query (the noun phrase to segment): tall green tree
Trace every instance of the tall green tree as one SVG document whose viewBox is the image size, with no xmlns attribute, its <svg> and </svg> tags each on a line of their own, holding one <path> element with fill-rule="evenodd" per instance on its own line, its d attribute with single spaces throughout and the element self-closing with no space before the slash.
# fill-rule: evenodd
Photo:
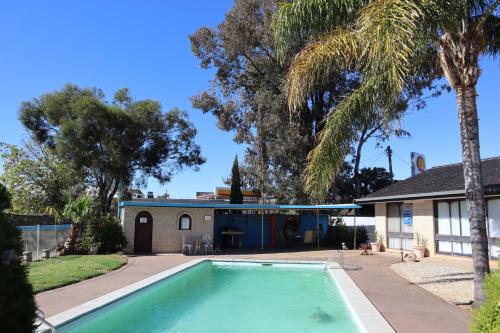
<svg viewBox="0 0 500 333">
<path fill-rule="evenodd" d="M 296 56 L 290 68 L 288 80 L 288 104 L 292 109 L 300 107 L 304 97 L 317 86 L 340 70 L 357 70 L 363 78 L 359 87 L 353 91 L 332 110 L 319 137 L 319 142 L 309 156 L 307 175 L 308 190 L 317 197 L 323 196 L 341 166 L 347 150 L 347 144 L 352 136 L 351 123 L 367 117 L 367 111 L 379 106 L 387 119 L 394 118 L 394 107 L 404 95 L 409 81 L 421 64 L 438 63 L 437 74 L 443 73 L 456 94 L 460 125 L 466 197 L 469 213 L 474 271 L 475 303 L 479 304 L 484 301 L 483 282 L 485 274 L 489 272 L 488 253 L 479 143 L 479 135 L 476 99 L 476 86 L 480 71 L 478 59 L 483 55 L 497 55 L 500 50 L 498 0 L 481 1 L 461 0 L 450 1 L 432 0 L 379 0 L 375 1 L 297 0 L 281 7 L 274 20 L 275 39 L 279 56 L 284 56 L 295 43 L 297 37 L 311 30 L 316 35 Z"/>
<path fill-rule="evenodd" d="M 27 141 L 21 148 L 15 145 L 0 143 L 0 154 L 3 164 L 3 170 L 0 179 L 8 188 L 12 194 L 12 211 L 18 213 L 45 213 L 49 208 L 60 212 L 72 196 L 78 194 L 82 189 L 83 177 L 70 167 L 49 148 L 32 141 Z"/>
<path fill-rule="evenodd" d="M 2 314 L 2 330 L 8 332 L 31 333 L 36 328 L 35 323 L 35 317 L 36 305 L 31 284 L 28 282 L 27 271 L 27 266 L 22 263 L 20 259 L 23 249 L 23 245 L 20 232 L 9 219 L 3 210 L 10 207 L 10 195 L 5 187 L 0 183 L 0 253 L 1 257 L 0 266 L 0 311 Z"/>
<path fill-rule="evenodd" d="M 255 180 L 256 188 L 262 193 L 273 196 L 281 202 L 310 202 L 305 190 L 304 177 L 308 153 L 313 149 L 324 120 L 330 109 L 339 103 L 347 93 L 359 85 L 359 76 L 349 72 L 337 72 L 312 90 L 302 100 L 299 107 L 291 115 L 288 109 L 286 85 L 287 72 L 293 53 L 306 43 L 310 33 L 300 34 L 281 62 L 277 59 L 273 33 L 271 27 L 272 17 L 281 1 L 275 0 L 235 0 L 234 4 L 218 27 L 201 27 L 190 37 L 193 53 L 200 61 L 201 68 L 216 70 L 209 89 L 192 97 L 192 106 L 217 117 L 219 129 L 234 132 L 234 140 L 238 143 L 248 144 L 248 149 L 241 166 L 249 177 L 244 178 Z M 385 121 L 373 109 L 373 116 L 353 125 L 354 136 L 350 146 L 356 166 L 354 176 L 358 175 L 363 145 L 367 140 L 394 134 L 398 127 Z"/>
<path fill-rule="evenodd" d="M 239 169 L 238 158 L 236 154 L 233 164 L 231 174 L 231 182 L 230 199 L 230 203 L 233 204 L 239 204 L 243 203 L 243 194 L 241 188 L 240 170 Z"/>
<path fill-rule="evenodd" d="M 201 155 L 200 148 L 194 141 L 196 130 L 189 121 L 186 112 L 174 109 L 164 113 L 160 102 L 152 100 L 133 100 L 127 89 L 118 90 L 111 102 L 107 101 L 102 91 L 95 88 L 82 88 L 69 84 L 61 90 L 22 103 L 19 113 L 19 118 L 37 142 L 51 149 L 76 172 L 83 174 L 88 185 L 97 191 L 98 204 L 102 212 L 109 212 L 113 198 L 119 189 L 131 183 L 134 179 L 143 180 L 153 176 L 161 183 L 167 183 L 175 173 L 187 167 L 197 169 L 205 160 Z"/>
</svg>

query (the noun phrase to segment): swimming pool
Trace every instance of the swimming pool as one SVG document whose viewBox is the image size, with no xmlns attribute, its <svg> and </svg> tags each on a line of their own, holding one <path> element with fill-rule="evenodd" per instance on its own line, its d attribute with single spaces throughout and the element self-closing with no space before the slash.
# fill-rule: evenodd
<svg viewBox="0 0 500 333">
<path fill-rule="evenodd" d="M 75 319 L 66 321 L 58 325 L 57 332 L 69 332 L 73 333 L 88 332 L 98 333 L 105 332 L 277 332 L 362 332 L 368 331 L 349 302 L 334 275 L 323 269 L 321 264 L 217 261 L 204 260 L 190 266 L 167 278 L 162 279 L 92 311 L 87 311 Z"/>
</svg>

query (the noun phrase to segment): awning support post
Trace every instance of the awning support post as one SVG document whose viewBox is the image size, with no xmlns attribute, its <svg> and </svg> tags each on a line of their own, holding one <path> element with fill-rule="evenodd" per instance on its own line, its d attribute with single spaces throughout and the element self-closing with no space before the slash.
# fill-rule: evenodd
<svg viewBox="0 0 500 333">
<path fill-rule="evenodd" d="M 320 244 L 320 240 L 319 227 L 320 223 L 319 222 L 319 210 L 316 210 L 316 221 L 317 227 L 316 225 L 317 237 L 317 247 L 319 250 Z"/>
<path fill-rule="evenodd" d="M 357 231 L 356 224 L 356 209 L 354 208 L 354 236 L 354 248 L 352 249 L 356 250 L 357 249 L 356 238 Z"/>
<path fill-rule="evenodd" d="M 264 212 L 265 211 L 261 210 L 261 250 L 263 253 L 264 247 L 264 233 L 263 235 L 264 229 Z"/>
</svg>

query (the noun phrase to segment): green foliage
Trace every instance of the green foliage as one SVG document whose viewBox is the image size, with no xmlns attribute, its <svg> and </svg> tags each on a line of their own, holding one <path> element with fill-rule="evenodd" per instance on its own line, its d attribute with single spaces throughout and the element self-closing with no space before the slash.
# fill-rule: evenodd
<svg viewBox="0 0 500 333">
<path fill-rule="evenodd" d="M 12 197 L 10 193 L 6 187 L 2 184 L 0 182 L 0 214 L 6 210 L 11 208 L 12 205 L 11 204 Z"/>
<path fill-rule="evenodd" d="M 52 258 L 45 260 L 31 263 L 29 267 L 29 280 L 32 285 L 35 292 L 37 293 L 71 284 L 103 274 L 121 267 L 127 263 L 127 257 L 122 255 L 112 254 L 110 255 L 72 255 L 61 257 Z"/>
<path fill-rule="evenodd" d="M 237 156 L 236 156 L 233 163 L 231 174 L 231 181 L 230 202 L 232 204 L 239 204 L 243 203 L 243 194 L 241 190 L 240 170 L 239 169 L 238 160 Z"/>
<path fill-rule="evenodd" d="M 83 181 L 83 178 L 66 165 L 53 151 L 34 142 L 27 142 L 21 147 L 4 143 L 0 144 L 0 156 L 3 161 L 3 172 L 0 176 L 0 178 L 10 190 L 12 194 L 12 210 L 17 213 L 45 213 L 48 208 L 53 208 L 57 210 L 61 210 L 67 202 L 67 198 L 71 196 Z"/>
<path fill-rule="evenodd" d="M 349 227 L 344 224 L 338 224 L 336 225 L 330 225 L 327 230 L 327 232 L 323 240 L 325 246 L 331 248 L 342 248 L 342 243 L 344 243 L 349 249 L 353 249 L 354 245 L 354 227 Z M 356 241 L 357 247 L 364 243 L 368 243 L 368 237 L 367 230 L 363 227 L 356 227 Z"/>
<path fill-rule="evenodd" d="M 93 197 L 87 194 L 81 196 L 76 199 L 69 201 L 65 206 L 63 212 L 64 217 L 71 220 L 74 224 L 80 224 L 84 223 L 92 216 L 96 214 L 95 207 L 95 201 Z"/>
<path fill-rule="evenodd" d="M 473 333 L 500 333 L 500 271 L 496 270 L 488 275 L 485 280 L 485 287 L 486 301 L 477 309 L 474 312 L 472 320 L 471 329 Z"/>
<path fill-rule="evenodd" d="M 38 142 L 51 149 L 74 170 L 83 175 L 90 186 L 97 190 L 98 204 L 103 212 L 109 212 L 113 198 L 118 189 L 131 183 L 136 174 L 142 182 L 148 177 L 152 176 L 162 183 L 168 182 L 174 174 L 185 167 L 196 168 L 205 161 L 200 152 L 200 147 L 193 142 L 197 131 L 188 120 L 186 112 L 175 109 L 164 112 L 159 101 L 147 100 L 134 101 L 129 94 L 127 89 L 122 89 L 117 92 L 112 102 L 106 101 L 103 92 L 97 89 L 83 89 L 69 83 L 62 90 L 22 103 L 20 110 L 20 120 Z"/>
<path fill-rule="evenodd" d="M 35 328 L 34 324 L 36 305 L 34 300 L 32 287 L 28 282 L 26 269 L 19 259 L 22 254 L 22 245 L 20 231 L 12 224 L 4 213 L 0 211 L 0 252 L 1 256 L 0 269 L 0 312 L 2 315 L 2 329 L 6 332 L 32 332 Z M 0 199 L 0 207 L 9 207 L 8 197 L 4 195 Z M 5 193 L 5 187 L 0 183 L 0 193 Z"/>
<path fill-rule="evenodd" d="M 297 41 L 304 32 L 311 32 L 311 40 L 296 56 L 291 64 L 287 81 L 289 107 L 294 110 L 301 105 L 304 97 L 339 72 L 346 71 L 356 73 L 362 77 L 360 85 L 354 89 L 332 109 L 319 136 L 318 144 L 310 154 L 307 172 L 307 188 L 314 197 L 323 198 L 336 175 L 341 171 L 344 158 L 349 152 L 349 143 L 356 134 L 353 124 L 366 121 L 373 112 L 382 116 L 386 123 L 400 117 L 407 107 L 407 103 L 416 97 L 420 97 L 422 89 L 430 86 L 432 81 L 440 75 L 438 58 L 434 42 L 440 38 L 431 34 L 443 31 L 442 27 L 451 22 L 445 22 L 452 10 L 447 11 L 439 1 L 418 2 L 403 0 L 379 1 L 358 1 L 298 0 L 281 6 L 274 18 L 273 24 L 276 46 L 281 57 L 290 53 L 295 53 Z M 443 22 L 435 22 L 435 18 L 440 18 Z"/>
<path fill-rule="evenodd" d="M 331 188 L 329 189 L 328 197 L 330 201 L 341 203 L 349 203 L 356 198 L 356 192 L 355 185 L 352 180 L 353 176 L 353 167 L 348 163 L 344 162 L 342 170 L 336 177 Z M 363 168 L 359 171 L 360 187 L 360 191 L 361 197 L 371 193 L 388 186 L 392 184 L 390 174 L 383 167 L 376 167 L 372 168 Z"/>
<path fill-rule="evenodd" d="M 98 253 L 114 253 L 126 246 L 126 238 L 123 236 L 122 227 L 114 216 L 110 214 L 106 214 L 98 217 L 95 217 L 89 220 L 86 225 L 83 237 L 82 246 L 88 250 L 93 246 L 97 246 Z"/>
<path fill-rule="evenodd" d="M 320 125 L 325 116 L 338 99 L 357 84 L 357 78 L 341 75 L 334 77 L 312 93 L 308 101 L 304 100 L 300 111 L 291 115 L 287 108 L 285 81 L 287 72 L 288 62 L 281 64 L 276 58 L 271 27 L 272 17 L 280 1 L 274 0 L 235 0 L 233 6 L 226 14 L 224 21 L 216 27 L 202 27 L 190 36 L 193 53 L 200 61 L 202 68 L 215 68 L 215 75 L 211 88 L 191 98 L 193 106 L 205 113 L 211 113 L 217 118 L 219 129 L 235 132 L 234 141 L 249 145 L 244 159 L 244 163 L 240 163 L 241 174 L 245 187 L 276 197 L 281 202 L 310 202 L 305 192 L 303 175 L 309 151 L 313 148 Z"/>
</svg>

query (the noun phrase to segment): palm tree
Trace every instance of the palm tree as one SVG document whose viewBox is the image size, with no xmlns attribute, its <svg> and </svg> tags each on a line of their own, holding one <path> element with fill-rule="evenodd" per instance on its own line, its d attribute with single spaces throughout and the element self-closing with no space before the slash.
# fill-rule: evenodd
<svg viewBox="0 0 500 333">
<path fill-rule="evenodd" d="M 466 199 L 469 213 L 474 274 L 474 294 L 475 304 L 480 304 L 484 299 L 483 286 L 484 275 L 489 272 L 488 251 L 481 169 L 476 98 L 476 86 L 480 71 L 478 59 L 483 55 L 496 56 L 500 49 L 499 0 L 478 1 L 462 0 L 383 0 L 367 1 L 345 0 L 296 0 L 291 3 L 283 4 L 276 13 L 273 24 L 278 55 L 283 58 L 293 50 L 297 39 L 312 36 L 310 41 L 295 57 L 290 67 L 288 81 L 289 105 L 292 110 L 299 106 L 312 88 L 338 71 L 351 71 L 359 73 L 362 78 L 362 84 L 339 103 L 326 119 L 316 147 L 310 154 L 307 170 L 307 187 L 312 196 L 323 196 L 342 164 L 352 135 L 351 123 L 367 116 L 366 110 L 380 108 L 388 120 L 393 117 L 394 104 L 404 95 L 406 87 L 416 68 L 429 61 L 438 62 L 436 77 L 444 74 L 449 84 L 456 94 L 460 127 Z"/>
</svg>

